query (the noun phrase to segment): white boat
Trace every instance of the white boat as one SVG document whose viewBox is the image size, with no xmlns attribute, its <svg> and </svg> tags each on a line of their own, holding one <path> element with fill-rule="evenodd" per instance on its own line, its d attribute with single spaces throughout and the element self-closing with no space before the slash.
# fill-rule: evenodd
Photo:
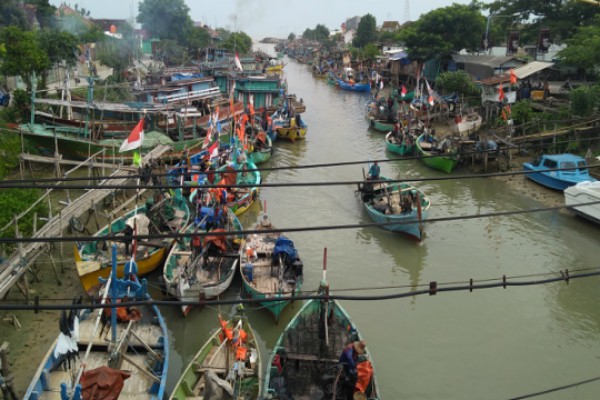
<svg viewBox="0 0 600 400">
<path fill-rule="evenodd" d="M 571 186 L 564 190 L 565 202 L 566 206 L 573 206 L 572 210 L 577 214 L 592 221 L 600 224 L 600 185 L 600 181 L 584 181 Z M 599 203 L 580 207 L 573 207 L 579 204 L 589 203 L 592 202 L 599 202 Z"/>
<path fill-rule="evenodd" d="M 481 126 L 482 122 L 482 116 L 475 112 L 473 112 L 461 117 L 457 118 L 451 126 L 450 128 L 452 133 L 458 135 L 463 136 L 467 136 L 479 130 Z"/>
</svg>

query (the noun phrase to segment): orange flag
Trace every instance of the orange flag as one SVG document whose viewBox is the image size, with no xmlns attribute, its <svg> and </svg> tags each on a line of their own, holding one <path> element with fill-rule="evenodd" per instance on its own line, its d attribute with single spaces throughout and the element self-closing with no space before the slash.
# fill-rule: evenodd
<svg viewBox="0 0 600 400">
<path fill-rule="evenodd" d="M 517 78 L 516 74 L 515 74 L 513 69 L 510 69 L 510 84 L 512 85 L 517 83 Z"/>
<path fill-rule="evenodd" d="M 499 92 L 498 101 L 502 102 L 505 97 L 505 95 L 502 84 L 500 84 L 498 88 L 498 94 Z"/>
</svg>

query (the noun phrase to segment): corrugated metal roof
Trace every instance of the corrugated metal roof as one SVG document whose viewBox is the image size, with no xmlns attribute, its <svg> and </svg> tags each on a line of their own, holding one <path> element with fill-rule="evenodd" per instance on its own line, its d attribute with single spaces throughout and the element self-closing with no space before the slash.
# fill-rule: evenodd
<svg viewBox="0 0 600 400">
<path fill-rule="evenodd" d="M 529 76 L 541 71 L 554 65 L 554 63 L 550 62 L 533 61 L 525 65 L 514 69 L 514 72 L 518 79 L 523 79 Z"/>
<path fill-rule="evenodd" d="M 497 68 L 510 61 L 516 59 L 516 57 L 510 56 L 499 56 L 477 55 L 467 55 L 455 54 L 451 56 L 456 63 L 474 64 L 487 66 L 493 68 Z"/>
</svg>

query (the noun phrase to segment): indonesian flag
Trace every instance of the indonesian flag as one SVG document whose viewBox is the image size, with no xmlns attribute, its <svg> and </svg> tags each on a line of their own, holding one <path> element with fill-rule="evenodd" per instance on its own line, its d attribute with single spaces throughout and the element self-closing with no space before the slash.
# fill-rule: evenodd
<svg viewBox="0 0 600 400">
<path fill-rule="evenodd" d="M 407 88 L 403 85 L 402 84 L 401 91 L 401 96 L 404 97 L 406 96 L 407 92 Z"/>
<path fill-rule="evenodd" d="M 500 84 L 498 90 L 498 95 L 499 93 L 498 100 L 498 101 L 502 102 L 505 97 L 505 95 L 502 84 Z"/>
<path fill-rule="evenodd" d="M 207 149 L 210 155 L 210 158 L 217 158 L 219 153 L 219 143 L 217 142 L 215 142 Z"/>
<path fill-rule="evenodd" d="M 428 103 L 432 106 L 434 105 L 435 101 L 433 96 L 431 95 L 429 95 L 428 99 Z"/>
<path fill-rule="evenodd" d="M 203 143 L 203 148 L 206 148 L 210 142 L 212 138 L 212 126 L 209 126 L 207 132 L 205 139 Z"/>
<path fill-rule="evenodd" d="M 142 118 L 134 128 L 128 137 L 123 143 L 120 148 L 119 152 L 123 152 L 133 150 L 138 148 L 142 146 L 142 143 L 144 139 L 143 120 Z"/>
<path fill-rule="evenodd" d="M 382 90 L 384 86 L 384 84 L 383 79 L 380 80 L 379 89 Z"/>
<path fill-rule="evenodd" d="M 236 67 L 241 71 L 243 71 L 242 65 L 239 58 L 237 51 L 234 60 Z"/>
<path fill-rule="evenodd" d="M 515 74 L 513 69 L 510 69 L 510 84 L 512 85 L 517 83 L 517 78 L 516 74 Z"/>
<path fill-rule="evenodd" d="M 254 99 L 252 93 L 249 97 L 249 108 L 250 116 L 253 116 L 254 114 Z"/>
</svg>

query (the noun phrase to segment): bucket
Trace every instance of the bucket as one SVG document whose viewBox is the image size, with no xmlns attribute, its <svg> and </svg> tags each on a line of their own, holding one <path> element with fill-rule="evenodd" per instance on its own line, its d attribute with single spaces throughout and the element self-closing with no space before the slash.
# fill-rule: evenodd
<svg viewBox="0 0 600 400">
<path fill-rule="evenodd" d="M 249 262 L 245 264 L 243 268 L 243 272 L 247 280 L 247 281 L 251 283 L 253 279 L 253 264 Z"/>
</svg>

